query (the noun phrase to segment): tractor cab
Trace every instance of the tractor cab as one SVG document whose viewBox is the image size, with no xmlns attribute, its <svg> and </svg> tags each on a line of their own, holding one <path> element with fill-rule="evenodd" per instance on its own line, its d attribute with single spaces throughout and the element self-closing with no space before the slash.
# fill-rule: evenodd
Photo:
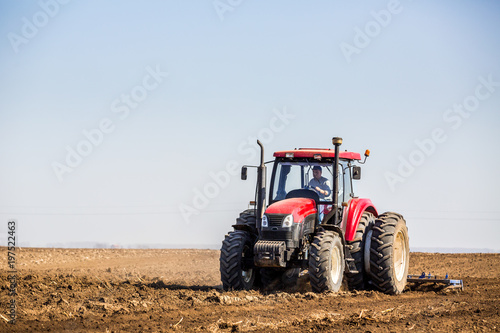
<svg viewBox="0 0 500 333">
<path fill-rule="evenodd" d="M 359 167 L 353 167 L 352 162 L 360 159 L 359 153 L 340 152 L 337 170 L 334 172 L 334 150 L 328 149 L 298 149 L 290 151 L 282 151 L 274 153 L 275 161 L 272 173 L 269 195 L 269 204 L 271 206 L 280 201 L 293 198 L 306 198 L 314 201 L 317 212 L 317 223 L 325 222 L 324 219 L 332 209 L 334 202 L 334 190 L 333 185 L 337 176 L 338 186 L 337 202 L 347 202 L 354 196 L 352 182 L 354 169 L 359 174 Z"/>
<path fill-rule="evenodd" d="M 335 154 L 335 150 L 327 149 L 305 149 L 274 152 L 275 161 L 271 177 L 269 196 L 269 205 L 262 204 L 262 215 L 261 224 L 257 223 L 258 237 L 255 247 L 255 264 L 261 267 L 296 267 L 305 264 L 307 245 L 320 226 L 340 229 L 342 207 L 339 203 L 346 202 L 353 197 L 352 188 L 352 161 L 360 160 L 359 153 L 344 152 Z M 276 248 L 268 248 L 272 243 Z"/>
</svg>

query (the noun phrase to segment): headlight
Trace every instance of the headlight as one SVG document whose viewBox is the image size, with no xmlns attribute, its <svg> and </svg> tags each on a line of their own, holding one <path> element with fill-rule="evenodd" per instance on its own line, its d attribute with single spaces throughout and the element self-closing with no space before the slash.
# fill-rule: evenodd
<svg viewBox="0 0 500 333">
<path fill-rule="evenodd" d="M 282 225 L 282 227 L 291 227 L 293 223 L 293 215 L 289 214 L 291 215 L 287 215 L 284 219 Z"/>
<path fill-rule="evenodd" d="M 262 227 L 268 227 L 268 219 L 266 215 L 264 215 L 262 219 Z"/>
</svg>

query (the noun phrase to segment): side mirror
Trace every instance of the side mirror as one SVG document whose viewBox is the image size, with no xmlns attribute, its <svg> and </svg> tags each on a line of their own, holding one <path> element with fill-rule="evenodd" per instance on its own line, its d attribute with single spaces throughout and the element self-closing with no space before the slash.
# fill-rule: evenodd
<svg viewBox="0 0 500 333">
<path fill-rule="evenodd" d="M 241 170 L 241 178 L 242 180 L 246 180 L 247 178 L 247 167 L 245 166 L 243 166 Z"/>
<path fill-rule="evenodd" d="M 352 173 L 353 171 L 352 176 L 352 178 L 356 180 L 360 180 L 361 178 L 361 167 L 357 166 L 353 166 Z"/>
</svg>

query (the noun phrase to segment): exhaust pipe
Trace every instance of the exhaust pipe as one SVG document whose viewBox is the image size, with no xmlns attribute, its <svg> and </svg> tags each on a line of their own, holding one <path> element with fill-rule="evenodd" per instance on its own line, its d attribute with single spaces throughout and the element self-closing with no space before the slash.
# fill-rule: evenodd
<svg viewBox="0 0 500 333">
<path fill-rule="evenodd" d="M 258 168 L 257 181 L 257 226 L 260 228 L 266 205 L 266 167 L 264 163 L 264 148 L 262 143 L 257 139 L 257 143 L 260 147 L 261 151 L 261 155 L 260 164 Z"/>
<path fill-rule="evenodd" d="M 342 138 L 338 137 L 334 137 L 333 139 L 332 137 L 332 142 L 335 147 L 334 163 L 333 167 L 334 169 L 333 174 L 334 172 L 333 183 L 333 210 L 334 214 L 333 219 L 333 224 L 336 225 L 339 223 L 339 219 L 338 208 L 339 208 L 338 201 L 338 195 L 339 191 L 338 187 L 339 181 L 338 177 L 339 153 L 339 148 L 342 143 Z"/>
</svg>

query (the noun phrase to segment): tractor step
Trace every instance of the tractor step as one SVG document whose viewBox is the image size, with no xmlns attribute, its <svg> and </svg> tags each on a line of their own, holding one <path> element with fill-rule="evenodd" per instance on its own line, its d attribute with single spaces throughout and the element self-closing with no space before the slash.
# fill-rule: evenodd
<svg viewBox="0 0 500 333">
<path fill-rule="evenodd" d="M 427 276 L 424 272 L 420 275 L 408 275 L 407 282 L 418 284 L 429 283 L 444 284 L 448 286 L 448 288 L 455 288 L 459 289 L 463 291 L 464 289 L 463 280 L 459 280 L 449 279 L 447 273 L 444 278 L 440 278 L 430 273 Z"/>
<path fill-rule="evenodd" d="M 351 257 L 347 257 L 345 258 L 346 266 L 346 272 L 348 273 L 357 274 L 360 272 L 356 269 L 355 260 L 355 259 Z"/>
</svg>

